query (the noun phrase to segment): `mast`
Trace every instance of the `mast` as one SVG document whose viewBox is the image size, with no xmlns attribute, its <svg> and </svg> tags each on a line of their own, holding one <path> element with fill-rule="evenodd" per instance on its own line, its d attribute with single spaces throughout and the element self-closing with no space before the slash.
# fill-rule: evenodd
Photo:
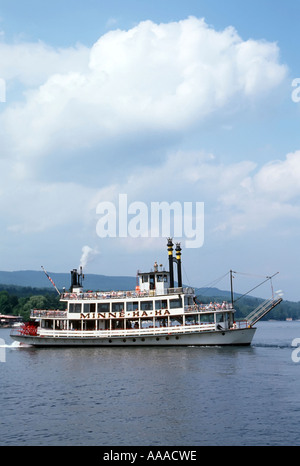
<svg viewBox="0 0 300 466">
<path fill-rule="evenodd" d="M 234 301 L 233 286 L 233 272 L 234 271 L 230 270 L 230 279 L 231 295 L 231 299 L 232 309 L 234 306 Z"/>
</svg>

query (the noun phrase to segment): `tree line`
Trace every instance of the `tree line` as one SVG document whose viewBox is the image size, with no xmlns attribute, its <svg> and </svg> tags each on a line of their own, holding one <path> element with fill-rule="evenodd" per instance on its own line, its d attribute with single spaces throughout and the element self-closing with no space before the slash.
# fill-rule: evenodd
<svg viewBox="0 0 300 466">
<path fill-rule="evenodd" d="M 278 320 L 285 320 L 287 319 L 300 320 L 300 302 L 281 301 L 281 303 L 263 318 L 262 320 L 267 320 L 271 319 Z M 236 319 L 239 320 L 245 319 L 250 313 L 264 301 L 263 299 L 248 296 L 241 299 L 237 299 L 234 303 L 234 307 L 236 311 Z M 228 297 L 211 297 L 198 295 L 196 300 L 204 304 L 212 302 L 217 302 L 228 301 Z"/>
<path fill-rule="evenodd" d="M 28 321 L 30 317 L 31 309 L 58 309 L 62 310 L 66 307 L 65 303 L 60 302 L 58 294 L 47 289 L 39 289 L 27 287 L 6 287 L 6 289 L 2 286 L 0 286 L 1 291 L 0 292 L 0 314 L 8 315 L 21 316 L 24 321 Z"/>
</svg>

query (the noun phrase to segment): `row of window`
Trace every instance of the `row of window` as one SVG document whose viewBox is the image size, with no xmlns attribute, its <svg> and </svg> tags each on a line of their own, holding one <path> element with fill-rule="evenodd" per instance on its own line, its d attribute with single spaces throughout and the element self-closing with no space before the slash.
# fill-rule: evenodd
<svg viewBox="0 0 300 466">
<path fill-rule="evenodd" d="M 151 275 L 142 275 L 142 283 L 148 283 L 149 281 L 154 283 L 155 277 L 154 279 L 155 275 L 153 274 L 149 274 Z M 156 281 L 159 282 L 163 282 L 167 283 L 168 279 L 166 274 L 157 274 L 156 277 Z"/>
<path fill-rule="evenodd" d="M 109 303 L 110 302 L 96 303 L 69 303 L 69 312 L 74 313 L 93 313 L 97 311 L 98 313 L 113 312 L 120 312 L 127 311 L 125 312 L 142 311 L 148 311 L 166 309 L 175 309 L 182 308 L 182 299 L 180 298 L 169 299 L 169 308 L 168 305 L 168 301 L 167 299 L 143 301 L 115 302 Z"/>
</svg>

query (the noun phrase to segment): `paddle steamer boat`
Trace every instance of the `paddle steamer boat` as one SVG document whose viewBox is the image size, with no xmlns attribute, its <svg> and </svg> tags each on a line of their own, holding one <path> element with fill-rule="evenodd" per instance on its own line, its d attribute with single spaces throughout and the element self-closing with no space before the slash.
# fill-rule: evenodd
<svg viewBox="0 0 300 466">
<path fill-rule="evenodd" d="M 169 271 L 164 270 L 155 263 L 152 272 L 138 272 L 138 284 L 133 291 L 83 292 L 83 277 L 82 270 L 71 270 L 71 289 L 60 294 L 60 300 L 66 304 L 66 310 L 31 310 L 31 322 L 18 329 L 12 330 L 11 337 L 15 340 L 27 344 L 40 347 L 51 346 L 209 346 L 250 345 L 256 330 L 254 324 L 282 301 L 280 297 L 276 296 L 264 302 L 243 321 L 236 321 L 233 302 L 225 302 L 205 304 L 197 303 L 194 288 L 182 286 L 181 259 L 181 243 L 176 243 L 175 258 L 173 240 L 168 238 Z M 174 281 L 174 264 L 177 264 L 177 288 Z"/>
</svg>

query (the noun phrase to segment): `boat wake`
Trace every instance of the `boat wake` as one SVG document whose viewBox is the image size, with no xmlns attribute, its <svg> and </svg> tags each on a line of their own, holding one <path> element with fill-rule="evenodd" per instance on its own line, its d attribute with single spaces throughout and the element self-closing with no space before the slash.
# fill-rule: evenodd
<svg viewBox="0 0 300 466">
<path fill-rule="evenodd" d="M 277 343 L 270 344 L 260 343 L 253 343 L 251 346 L 255 348 L 255 347 L 260 348 L 280 348 L 278 349 L 292 348 L 292 346 L 290 343 L 286 343 L 282 342 L 282 343 L 275 344 Z"/>
<path fill-rule="evenodd" d="M 19 348 L 23 347 L 22 343 L 16 341 L 11 344 L 0 344 L 0 348 L 10 348 L 12 349 Z M 1 338 L 0 341 L 1 343 Z"/>
</svg>

